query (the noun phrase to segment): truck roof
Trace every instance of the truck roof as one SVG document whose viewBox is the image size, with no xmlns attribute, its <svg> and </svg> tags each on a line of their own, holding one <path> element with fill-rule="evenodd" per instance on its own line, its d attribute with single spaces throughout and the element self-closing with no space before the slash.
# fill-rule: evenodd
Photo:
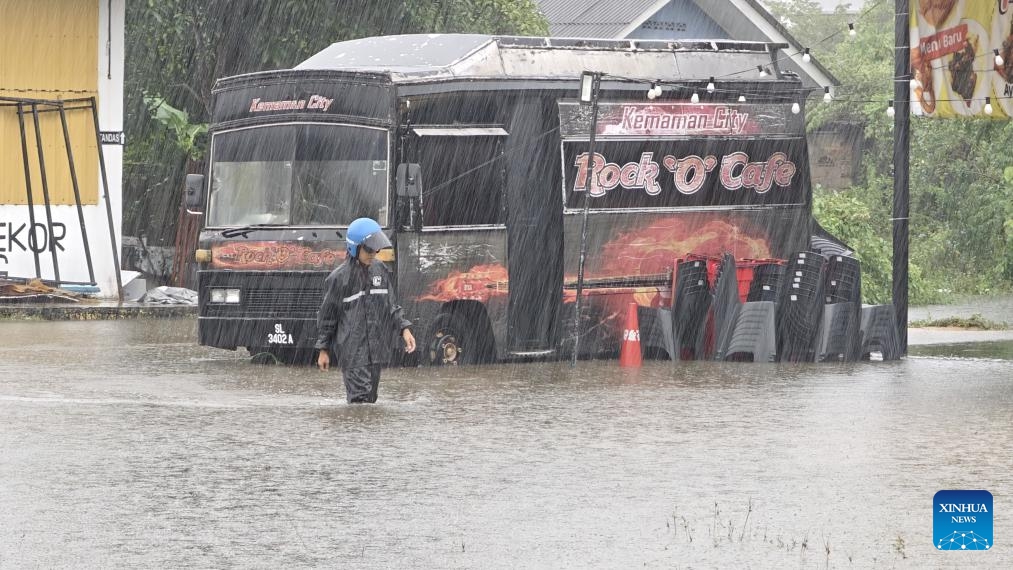
<svg viewBox="0 0 1013 570">
<path fill-rule="evenodd" d="M 468 34 L 416 34 L 372 37 L 334 43 L 296 66 L 295 70 L 357 72 L 386 76 L 395 84 L 474 79 L 576 79 L 584 70 L 601 72 L 615 79 L 627 78 L 643 80 L 676 81 L 702 81 L 712 77 L 735 81 L 764 82 L 784 81 L 774 66 L 777 50 L 788 46 L 784 44 L 721 40 L 659 41 L 651 40 L 523 37 Z M 757 72 L 757 66 L 772 68 L 772 73 L 762 79 Z"/>
</svg>

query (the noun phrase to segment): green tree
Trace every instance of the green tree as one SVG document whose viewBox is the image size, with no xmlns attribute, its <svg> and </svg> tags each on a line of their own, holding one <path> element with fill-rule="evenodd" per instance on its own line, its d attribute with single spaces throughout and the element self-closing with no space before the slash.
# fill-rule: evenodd
<svg viewBox="0 0 1013 570">
<path fill-rule="evenodd" d="M 1013 142 L 1013 126 L 1008 120 L 968 119 L 933 119 L 912 116 L 910 174 L 910 298 L 913 304 L 940 301 L 941 292 L 978 293 L 1009 290 L 1013 285 L 1013 162 L 1007 150 Z M 863 284 L 868 300 L 887 301 L 891 285 L 892 229 L 893 119 L 885 114 L 888 100 L 893 98 L 893 2 L 877 2 L 849 21 L 855 21 L 857 34 L 853 37 L 846 35 L 847 23 L 840 24 L 840 39 L 830 49 L 814 46 L 812 51 L 842 83 L 832 104 L 817 103 L 809 106 L 808 126 L 811 130 L 830 122 L 848 122 L 864 125 L 862 169 L 856 186 L 839 194 L 816 188 L 813 211 L 822 225 L 844 238 L 863 259 Z M 814 37 L 824 34 L 827 20 L 809 0 L 779 0 L 768 3 L 779 17 L 786 17 L 794 23 L 793 35 Z"/>
<path fill-rule="evenodd" d="M 831 52 L 839 42 L 847 38 L 846 29 L 847 23 L 855 17 L 849 13 L 850 4 L 841 4 L 830 14 L 823 13 L 820 3 L 814 0 L 765 0 L 764 4 L 778 19 L 802 45 L 811 47 L 813 55 L 817 56 Z"/>
</svg>

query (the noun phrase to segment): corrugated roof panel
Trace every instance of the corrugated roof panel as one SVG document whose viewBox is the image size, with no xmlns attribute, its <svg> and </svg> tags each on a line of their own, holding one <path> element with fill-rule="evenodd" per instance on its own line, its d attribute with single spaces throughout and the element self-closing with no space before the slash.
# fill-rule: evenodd
<svg viewBox="0 0 1013 570">
<path fill-rule="evenodd" d="M 539 7 L 550 24 L 550 32 L 555 36 L 615 37 L 634 21 L 643 18 L 645 12 L 657 4 L 657 0 L 538 0 Z"/>
<path fill-rule="evenodd" d="M 538 0 L 538 7 L 549 21 L 572 21 L 588 10 L 593 8 L 600 0 Z"/>
<path fill-rule="evenodd" d="M 658 0 L 536 0 L 549 25 L 551 35 L 557 37 L 597 37 L 620 38 L 632 23 L 648 19 L 661 9 Z M 772 42 L 785 41 L 776 34 L 768 34 L 759 27 L 758 21 L 765 21 L 778 30 L 779 34 L 792 45 L 793 52 L 797 52 L 802 48 L 758 0 L 747 0 L 743 3 L 726 0 L 691 0 L 699 9 L 737 40 L 754 40 Z M 785 63 L 788 68 L 801 73 L 808 85 L 840 84 L 815 58 L 809 64 Z M 782 53 L 780 57 L 787 58 L 787 53 Z M 820 0 L 824 2 L 831 2 L 836 0 Z"/>
<path fill-rule="evenodd" d="M 614 23 L 612 24 L 550 24 L 550 32 L 553 37 L 603 38 L 614 38 L 628 25 L 621 23 Z"/>
</svg>

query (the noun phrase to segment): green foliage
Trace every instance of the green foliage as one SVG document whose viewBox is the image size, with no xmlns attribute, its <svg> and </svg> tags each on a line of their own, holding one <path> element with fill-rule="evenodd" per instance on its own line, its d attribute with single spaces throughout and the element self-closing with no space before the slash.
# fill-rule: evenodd
<svg viewBox="0 0 1013 570">
<path fill-rule="evenodd" d="M 848 4 L 844 3 L 839 5 L 832 14 L 823 14 L 820 3 L 814 0 L 764 0 L 764 4 L 803 46 L 812 46 L 812 54 L 818 58 L 832 50 L 841 41 L 848 37 L 844 32 L 849 21 L 853 21 L 854 16 L 848 13 Z"/>
<path fill-rule="evenodd" d="M 335 42 L 368 36 L 407 33 L 470 33 L 540 35 L 548 33 L 547 23 L 539 13 L 533 0 L 410 0 L 379 5 L 373 0 L 273 0 L 269 2 L 236 2 L 229 0 L 148 0 L 128 4 L 128 100 L 139 103 L 143 92 L 162 93 L 170 104 L 190 112 L 199 122 L 207 119 L 212 84 L 220 77 L 269 69 L 288 68 Z"/>
<path fill-rule="evenodd" d="M 862 300 L 867 303 L 888 303 L 892 298 L 892 228 L 889 222 L 889 205 L 883 203 L 882 197 L 890 191 L 891 179 L 878 178 L 867 187 L 858 187 L 846 192 L 819 190 L 814 192 L 813 215 L 825 229 L 851 247 L 862 264 Z M 912 235 L 909 268 L 909 301 L 913 304 L 939 303 L 945 299 L 938 277 L 928 274 L 923 269 L 926 265 L 925 260 L 931 256 L 935 244 L 928 242 L 920 242 Z"/>
<path fill-rule="evenodd" d="M 547 22 L 539 15 L 537 6 L 534 0 L 447 0 L 440 2 L 424 1 L 406 2 L 410 20 L 429 23 L 428 30 L 446 33 L 480 33 L 487 34 L 541 36 L 548 35 Z"/>
<path fill-rule="evenodd" d="M 910 142 L 910 301 L 916 304 L 940 301 L 948 293 L 988 293 L 1013 290 L 1013 158 L 1007 150 L 1013 145 L 1013 125 L 1009 120 L 969 119 L 929 119 L 912 117 Z M 811 44 L 814 55 L 841 81 L 834 103 L 809 105 L 808 128 L 813 129 L 832 122 L 864 125 L 862 169 L 856 186 L 838 194 L 816 191 L 814 214 L 823 226 L 849 243 L 863 260 L 863 282 L 867 300 L 888 301 L 891 284 L 890 258 L 892 250 L 893 120 L 885 114 L 886 100 L 893 99 L 894 51 L 894 2 L 867 3 L 866 11 L 847 21 L 856 21 L 857 36 L 847 37 L 846 24 L 821 14 L 815 3 L 807 0 L 776 0 L 768 2 L 775 14 L 794 23 L 791 33 L 810 42 L 824 33 L 829 21 L 843 33 L 829 42 Z"/>
<path fill-rule="evenodd" d="M 888 303 L 891 297 L 891 242 L 874 222 L 873 208 L 854 194 L 822 191 L 814 192 L 813 211 L 814 216 L 826 230 L 840 239 L 856 252 L 856 257 L 862 262 L 862 287 L 863 301 L 869 303 Z"/>
<path fill-rule="evenodd" d="M 190 160 L 199 160 L 205 152 L 204 146 L 198 143 L 199 138 L 206 134 L 208 129 L 208 123 L 194 124 L 189 123 L 189 114 L 184 110 L 177 109 L 168 104 L 163 98 L 145 95 L 144 99 L 153 118 L 176 134 L 176 143 L 179 149 L 183 151 Z"/>
</svg>

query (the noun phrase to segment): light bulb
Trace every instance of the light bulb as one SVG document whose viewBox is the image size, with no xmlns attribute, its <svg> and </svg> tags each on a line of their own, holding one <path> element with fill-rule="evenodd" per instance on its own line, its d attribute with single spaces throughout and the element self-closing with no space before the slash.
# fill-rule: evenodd
<svg viewBox="0 0 1013 570">
<path fill-rule="evenodd" d="M 993 49 L 994 55 L 995 64 L 998 66 L 1003 66 L 1004 62 L 1003 58 L 1000 54 L 998 49 Z"/>
<path fill-rule="evenodd" d="M 757 67 L 759 74 L 761 78 L 767 76 L 767 72 L 765 68 L 761 65 L 758 65 Z"/>
<path fill-rule="evenodd" d="M 895 111 L 894 102 L 893 100 L 889 100 L 888 105 L 886 112 L 889 117 L 894 117 L 895 115 Z"/>
<path fill-rule="evenodd" d="M 699 103 L 700 99 L 698 93 L 694 92 L 691 97 L 691 102 L 694 103 Z"/>
<path fill-rule="evenodd" d="M 657 97 L 653 88 L 647 91 L 647 97 L 649 100 L 653 100 Z"/>
<path fill-rule="evenodd" d="M 714 82 L 714 77 L 710 77 L 709 83 L 707 84 L 706 89 L 708 93 L 712 93 L 714 92 L 716 88 Z"/>
<path fill-rule="evenodd" d="M 653 89 L 655 96 L 655 97 L 659 97 L 663 94 L 663 89 L 661 85 L 654 85 Z"/>
<path fill-rule="evenodd" d="M 737 102 L 743 103 L 746 102 L 746 99 L 744 95 L 739 95 Z"/>
<path fill-rule="evenodd" d="M 832 95 L 831 95 L 829 86 L 825 86 L 827 87 L 824 87 L 824 92 L 823 101 L 828 103 L 832 101 Z"/>
<path fill-rule="evenodd" d="M 991 97 L 986 97 L 985 100 L 984 112 L 990 116 L 993 112 L 993 108 L 990 101 Z"/>
<path fill-rule="evenodd" d="M 798 114 L 801 110 L 800 106 L 798 102 L 794 102 L 791 107 L 791 112 L 794 114 Z"/>
<path fill-rule="evenodd" d="M 807 63 L 811 61 L 810 49 L 805 47 L 804 52 L 802 57 L 803 61 Z"/>
<path fill-rule="evenodd" d="M 854 23 L 850 23 L 848 24 L 849 32 L 849 36 L 853 37 L 857 34 Z"/>
</svg>

